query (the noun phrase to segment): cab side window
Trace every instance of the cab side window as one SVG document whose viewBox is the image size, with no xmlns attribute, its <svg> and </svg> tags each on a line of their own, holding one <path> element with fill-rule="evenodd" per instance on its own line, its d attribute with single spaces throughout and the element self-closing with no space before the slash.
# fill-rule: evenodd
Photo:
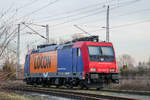
<svg viewBox="0 0 150 100">
<path fill-rule="evenodd" d="M 25 61 L 28 62 L 28 55 L 26 55 L 26 57 Z"/>
<path fill-rule="evenodd" d="M 81 56 L 81 52 L 80 48 L 77 48 L 77 56 Z"/>
</svg>

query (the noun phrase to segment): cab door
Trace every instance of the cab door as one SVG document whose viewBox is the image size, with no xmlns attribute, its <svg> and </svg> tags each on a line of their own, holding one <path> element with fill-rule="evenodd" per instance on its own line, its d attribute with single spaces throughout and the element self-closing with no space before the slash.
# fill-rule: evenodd
<svg viewBox="0 0 150 100">
<path fill-rule="evenodd" d="M 72 62 L 73 60 L 73 68 L 72 69 L 73 73 L 77 72 L 77 62 L 78 64 L 77 59 L 77 48 L 73 48 L 72 52 L 74 53 L 72 53 L 73 57 L 72 60 L 73 58 Z"/>
<path fill-rule="evenodd" d="M 83 62 L 80 48 L 73 48 L 73 72 L 82 72 L 83 70 Z"/>
</svg>

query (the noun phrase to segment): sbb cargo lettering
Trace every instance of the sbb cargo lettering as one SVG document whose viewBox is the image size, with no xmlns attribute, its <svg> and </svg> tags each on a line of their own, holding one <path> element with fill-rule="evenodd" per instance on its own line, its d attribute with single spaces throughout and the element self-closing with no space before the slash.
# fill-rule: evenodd
<svg viewBox="0 0 150 100">
<path fill-rule="evenodd" d="M 43 69 L 44 67 L 44 69 L 52 67 L 51 66 L 51 57 L 49 56 L 36 56 L 38 57 L 34 57 L 34 69 L 36 70 L 37 69 L 38 71 L 39 68 Z"/>
</svg>

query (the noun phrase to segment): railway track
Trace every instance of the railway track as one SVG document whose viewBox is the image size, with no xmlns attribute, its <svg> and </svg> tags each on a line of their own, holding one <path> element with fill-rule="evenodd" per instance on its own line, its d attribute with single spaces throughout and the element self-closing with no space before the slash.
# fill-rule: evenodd
<svg viewBox="0 0 150 100">
<path fill-rule="evenodd" d="M 89 90 L 85 90 L 91 92 L 91 91 L 96 92 L 100 91 L 98 92 L 108 92 L 119 93 L 128 94 L 139 95 L 150 96 L 150 91 L 140 91 L 128 90 L 124 90 L 110 89 L 102 89 L 98 90 L 94 89 L 87 89 Z M 86 91 L 84 90 L 83 89 L 76 87 L 78 88 L 71 88 L 61 87 L 57 88 L 54 86 L 55 87 L 51 86 L 53 87 L 48 87 L 48 89 L 55 89 L 68 90 L 73 91 L 71 90 L 79 91 L 77 90 L 81 91 L 79 90 L 83 91 Z M 28 84 L 28 87 L 32 87 L 34 86 L 29 86 Z M 38 86 L 40 88 L 44 88 L 39 86 Z"/>
<path fill-rule="evenodd" d="M 45 94 L 56 96 L 58 96 L 68 98 L 79 100 L 136 100 L 138 99 L 123 97 L 115 96 L 107 95 L 97 94 L 91 93 L 87 93 L 79 92 L 71 90 L 67 90 L 57 89 L 47 88 L 31 87 L 16 87 L 14 88 L 8 88 L 11 90 L 24 91 L 29 92 L 33 92 Z"/>
</svg>

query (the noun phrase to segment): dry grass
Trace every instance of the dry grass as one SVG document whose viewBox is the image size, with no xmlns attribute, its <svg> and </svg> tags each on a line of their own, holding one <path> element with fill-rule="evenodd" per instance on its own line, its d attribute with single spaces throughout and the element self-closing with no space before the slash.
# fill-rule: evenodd
<svg viewBox="0 0 150 100">
<path fill-rule="evenodd" d="M 34 97 L 26 95 L 24 95 L 13 93 L 4 92 L 0 92 L 0 100 L 45 100 L 41 97 Z"/>
<path fill-rule="evenodd" d="M 117 89 L 126 90 L 131 90 L 144 91 L 150 91 L 150 80 L 148 79 L 146 79 L 142 78 L 144 79 L 140 79 L 136 78 L 138 79 L 124 79 L 120 80 L 120 84 L 119 85 L 115 85 L 113 88 Z"/>
<path fill-rule="evenodd" d="M 12 73 L 2 72 L 0 72 L 0 89 L 5 88 L 10 88 L 8 87 L 12 88 L 11 87 L 19 86 L 23 84 L 24 84 L 22 80 L 13 80 L 12 76 L 11 78 Z M 11 74 L 11 75 L 10 76 L 10 74 Z"/>
</svg>

